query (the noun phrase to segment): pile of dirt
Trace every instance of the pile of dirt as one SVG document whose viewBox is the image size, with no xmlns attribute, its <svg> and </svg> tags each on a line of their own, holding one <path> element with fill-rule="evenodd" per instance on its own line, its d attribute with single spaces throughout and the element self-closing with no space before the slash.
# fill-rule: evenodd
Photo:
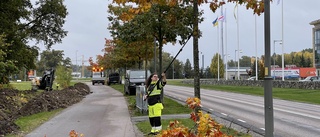
<svg viewBox="0 0 320 137">
<path fill-rule="evenodd" d="M 91 93 L 89 88 L 87 84 L 82 83 L 78 83 L 74 85 L 62 90 L 45 91 L 40 94 L 30 90 L 24 91 L 20 91 L 13 89 L 0 89 L 0 136 L 18 131 L 19 127 L 13 123 L 18 118 L 22 116 L 26 116 L 34 114 L 41 112 L 50 111 L 61 108 L 65 108 L 80 101 L 87 95 Z"/>
</svg>

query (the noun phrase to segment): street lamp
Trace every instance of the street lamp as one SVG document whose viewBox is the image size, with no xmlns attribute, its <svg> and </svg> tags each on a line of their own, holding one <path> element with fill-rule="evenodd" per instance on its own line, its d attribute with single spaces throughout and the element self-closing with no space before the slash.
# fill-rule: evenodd
<svg viewBox="0 0 320 137">
<path fill-rule="evenodd" d="M 273 63 L 273 75 L 275 81 L 275 56 L 273 58 L 274 65 Z M 274 40 L 274 55 L 277 55 L 275 53 L 275 44 L 276 42 L 280 42 L 281 45 L 282 41 L 283 40 Z M 282 53 L 283 55 L 283 50 Z M 283 63 L 282 66 L 283 68 Z M 283 75 L 282 77 L 284 77 Z M 283 57 L 282 56 L 282 58 L 283 58 Z"/>
<path fill-rule="evenodd" d="M 237 59 L 238 63 L 238 67 L 237 78 L 239 81 L 239 65 L 240 67 L 239 60 L 239 54 L 243 52 L 242 51 L 241 49 L 239 50 L 235 50 L 235 61 L 236 59 L 236 52 L 238 51 L 239 52 L 238 55 L 238 61 Z M 236 74 L 236 69 L 235 70 L 235 76 Z M 236 64 L 235 63 L 235 68 L 236 68 Z"/>
<path fill-rule="evenodd" d="M 226 74 L 225 75 L 225 79 L 228 80 L 228 57 L 230 57 L 230 54 L 225 54 L 225 59 L 226 59 L 225 63 L 226 61 L 225 67 L 226 65 L 225 70 Z"/>
</svg>

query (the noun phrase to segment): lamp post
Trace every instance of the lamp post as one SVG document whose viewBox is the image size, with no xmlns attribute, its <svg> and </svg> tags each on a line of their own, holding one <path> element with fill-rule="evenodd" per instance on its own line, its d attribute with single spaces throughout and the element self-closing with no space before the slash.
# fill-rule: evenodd
<svg viewBox="0 0 320 137">
<path fill-rule="evenodd" d="M 226 74 L 225 75 L 225 79 L 228 80 L 228 57 L 230 57 L 230 54 L 225 54 L 225 57 L 226 61 L 224 62 L 226 62 L 225 66 L 226 66 L 225 70 Z"/>
<path fill-rule="evenodd" d="M 274 50 L 273 63 L 274 61 L 273 66 L 273 78 L 275 81 L 275 76 L 276 78 L 275 73 L 275 44 L 276 42 L 280 42 L 281 45 L 282 40 L 274 40 L 274 44 L 273 42 L 274 46 Z M 283 75 L 282 77 L 284 77 Z M 283 51 L 282 50 L 282 52 L 283 52 Z M 282 56 L 282 58 L 283 58 L 283 57 Z"/>
<path fill-rule="evenodd" d="M 239 73 L 240 73 L 239 70 L 240 63 L 239 62 L 239 54 L 243 52 L 242 51 L 241 49 L 239 50 L 235 50 L 235 61 L 236 59 L 236 54 L 237 56 L 236 52 L 238 51 L 238 60 L 237 58 L 238 65 L 238 69 L 237 72 L 238 70 L 237 74 L 237 78 L 239 81 L 239 76 L 240 78 Z M 235 65 L 235 76 L 236 74 L 236 63 Z"/>
</svg>

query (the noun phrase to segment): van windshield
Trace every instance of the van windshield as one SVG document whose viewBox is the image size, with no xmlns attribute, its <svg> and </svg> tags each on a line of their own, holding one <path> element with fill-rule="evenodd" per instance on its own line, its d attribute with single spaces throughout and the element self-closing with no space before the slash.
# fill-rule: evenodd
<svg viewBox="0 0 320 137">
<path fill-rule="evenodd" d="M 144 79 L 145 77 L 145 71 L 131 71 L 130 74 L 130 78 L 137 79 Z M 150 72 L 148 72 L 148 75 L 150 75 Z"/>
</svg>

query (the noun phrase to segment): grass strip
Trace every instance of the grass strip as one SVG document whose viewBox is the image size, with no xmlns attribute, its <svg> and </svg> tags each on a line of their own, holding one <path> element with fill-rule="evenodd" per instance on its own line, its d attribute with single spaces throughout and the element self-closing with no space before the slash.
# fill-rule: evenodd
<svg viewBox="0 0 320 137">
<path fill-rule="evenodd" d="M 313 104 L 320 104 L 319 95 L 320 97 L 320 90 L 303 89 L 285 88 L 274 88 L 272 89 L 273 97 L 275 98 L 292 101 L 308 103 Z M 201 88 L 204 89 L 214 90 L 230 92 L 245 94 L 261 96 L 264 96 L 264 87 L 245 86 L 241 86 L 221 85 L 200 85 Z M 182 86 L 189 87 L 194 87 L 194 85 L 192 84 L 188 84 L 182 83 L 183 79 L 179 79 L 171 80 L 169 78 L 167 83 L 170 85 Z"/>
<path fill-rule="evenodd" d="M 15 123 L 17 125 L 20 127 L 19 133 L 17 134 L 11 134 L 4 136 L 7 137 L 19 137 L 24 136 L 32 131 L 36 128 L 38 127 L 47 121 L 55 116 L 60 113 L 63 109 L 59 109 L 48 112 L 43 112 L 28 116 L 21 117 L 16 120 Z"/>
<path fill-rule="evenodd" d="M 183 105 L 175 101 L 168 98 L 164 97 L 164 104 L 163 102 L 164 108 L 162 113 L 163 115 L 176 114 L 189 114 L 191 113 L 191 109 L 186 106 L 188 105 Z M 124 94 L 128 102 L 129 106 L 129 111 L 131 111 L 131 116 L 144 116 L 148 114 L 142 114 L 137 110 L 136 109 L 135 104 L 136 100 L 135 96 L 133 96 L 125 95 L 123 85 L 116 84 L 118 85 L 111 85 L 109 86 L 120 92 Z M 190 129 L 194 127 L 195 123 L 190 119 L 162 119 L 161 121 L 164 128 L 162 129 L 166 129 L 171 121 L 177 120 L 181 123 L 186 127 Z M 252 135 L 238 132 L 237 131 L 230 128 L 226 128 L 224 125 L 221 130 L 222 132 L 227 133 L 232 136 L 243 137 L 249 137 Z M 145 134 L 149 133 L 151 129 L 149 121 L 148 120 L 146 121 L 138 122 L 136 125 L 141 132 Z"/>
</svg>

